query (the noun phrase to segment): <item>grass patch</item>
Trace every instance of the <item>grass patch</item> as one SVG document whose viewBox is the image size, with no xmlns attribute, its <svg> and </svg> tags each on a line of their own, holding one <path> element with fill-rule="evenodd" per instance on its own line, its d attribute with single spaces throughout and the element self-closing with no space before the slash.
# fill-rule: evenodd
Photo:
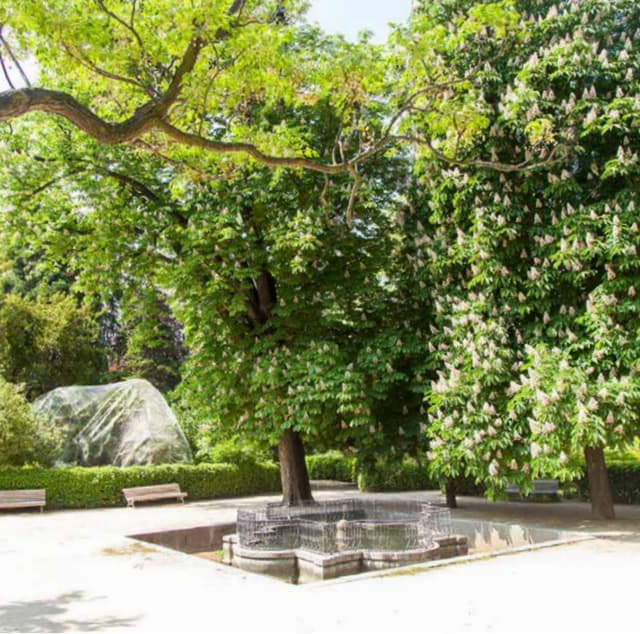
<svg viewBox="0 0 640 634">
<path fill-rule="evenodd" d="M 217 550 L 213 551 L 207 551 L 196 553 L 194 553 L 195 556 L 204 559 L 218 563 L 223 563 L 224 554 L 224 550 Z"/>
</svg>

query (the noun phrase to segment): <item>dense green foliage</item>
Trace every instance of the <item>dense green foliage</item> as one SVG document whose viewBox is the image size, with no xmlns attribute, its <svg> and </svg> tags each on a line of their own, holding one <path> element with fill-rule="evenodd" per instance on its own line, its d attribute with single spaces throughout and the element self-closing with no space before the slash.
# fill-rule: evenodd
<svg viewBox="0 0 640 634">
<path fill-rule="evenodd" d="M 10 465 L 19 466 L 29 463 L 49 464 L 55 452 L 56 443 L 60 440 L 53 431 L 46 428 L 43 421 L 39 419 L 24 396 L 22 389 L 6 381 L 0 375 L 0 466 Z"/>
<path fill-rule="evenodd" d="M 250 465 L 259 462 L 266 462 L 273 458 L 269 451 L 254 442 L 243 440 L 237 437 L 235 437 L 222 441 L 210 447 L 202 449 L 196 457 L 199 461 L 206 462 L 217 463 L 221 462 L 239 465 Z"/>
<path fill-rule="evenodd" d="M 33 398 L 58 386 L 95 383 L 105 369 L 105 354 L 97 340 L 98 328 L 88 306 L 78 307 L 77 302 L 72 296 L 59 294 L 32 299 L 14 294 L 0 295 L 0 374 L 13 383 L 25 384 L 27 397 Z"/>
<path fill-rule="evenodd" d="M 526 490 L 533 476 L 575 478 L 582 472 L 582 449 L 621 446 L 640 432 L 640 311 L 639 224 L 636 207 L 640 142 L 640 6 L 633 0 L 588 0 L 559 3 L 549 0 L 424 0 L 384 47 L 327 36 L 301 23 L 302 2 L 289 2 L 287 25 L 273 20 L 274 2 L 204 2 L 167 12 L 164 1 L 115 2 L 88 12 L 81 0 L 22 1 L 0 13 L 18 53 L 36 55 L 46 87 L 66 94 L 44 107 L 39 101 L 0 99 L 0 117 L 16 120 L 0 130 L 2 150 L 12 154 L 2 169 L 2 236 L 14 253 L 79 272 L 73 288 L 99 304 L 115 297 L 132 327 L 130 361 L 143 372 L 160 370 L 171 386 L 178 378 L 176 356 L 165 354 L 176 331 L 151 308 L 158 288 L 183 330 L 189 356 L 178 372 L 183 379 L 174 396 L 193 443 L 205 452 L 222 438 L 239 435 L 269 446 L 291 428 L 317 448 L 356 449 L 362 477 L 400 487 L 409 482 L 471 479 L 498 496 L 511 481 Z M 430 472 L 405 457 L 426 450 Z"/>
<path fill-rule="evenodd" d="M 637 298 L 639 235 L 635 199 L 638 186 L 640 95 L 638 82 L 640 10 L 636 2 L 588 0 L 580 3 L 526 2 L 502 3 L 509 15 L 499 39 L 487 28 L 479 37 L 464 33 L 454 14 L 466 3 L 432 3 L 422 19 L 433 26 L 452 20 L 441 54 L 453 69 L 465 70 L 470 55 L 481 62 L 474 80 L 486 121 L 486 133 L 464 143 L 471 153 L 479 151 L 508 165 L 539 163 L 537 168 L 513 174 L 462 165 L 448 170 L 426 161 L 421 166 L 425 205 L 429 205 L 436 304 L 438 376 L 429 393 L 432 470 L 441 475 L 467 474 L 487 483 L 490 493 L 499 494 L 510 480 L 526 486 L 531 477 L 556 475 L 565 480 L 580 475 L 582 448 L 621 445 L 640 431 L 637 368 L 640 316 Z"/>
<path fill-rule="evenodd" d="M 422 320 L 429 309 L 429 290 L 411 283 L 415 224 L 397 217 L 396 188 L 409 182 L 409 162 L 400 153 L 371 160 L 362 170 L 363 182 L 351 225 L 344 218 L 349 199 L 348 180 L 337 175 L 331 182 L 310 173 L 270 173 L 263 169 L 234 167 L 220 181 L 196 181 L 177 167 L 145 158 L 126 148 L 103 149 L 71 129 L 72 145 L 44 124 L 38 128 L 40 149 L 86 167 L 80 172 L 40 190 L 19 207 L 8 204 L 4 230 L 16 250 L 42 250 L 62 268 L 69 261 L 81 267 L 75 287 L 88 295 L 97 291 L 118 296 L 124 313 L 133 315 L 140 307 L 140 288 L 164 288 L 174 314 L 184 326 L 184 340 L 190 354 L 180 371 L 184 379 L 173 399 L 196 447 L 210 445 L 237 432 L 273 445 L 286 427 L 301 432 L 319 448 L 357 446 L 364 459 L 388 450 L 398 454 L 427 447 L 420 422 L 423 381 L 421 371 L 428 344 Z M 334 105 L 325 100 L 284 114 L 307 117 L 314 152 L 329 157 L 344 123 Z M 21 170 L 4 173 L 11 191 L 18 195 L 43 180 L 42 166 L 33 162 L 34 135 L 29 131 L 31 145 L 26 147 L 18 133 L 9 138 Z M 53 230 L 53 223 L 30 225 L 24 209 L 44 208 L 64 230 Z M 139 333 L 142 348 L 161 337 L 158 321 L 145 319 Z M 82 211 L 67 196 L 70 180 L 82 194 Z M 337 43 L 309 40 L 330 51 Z"/>
<path fill-rule="evenodd" d="M 360 490 L 368 492 L 403 491 L 438 489 L 438 484 L 433 481 L 428 472 L 426 465 L 418 463 L 415 459 L 406 458 L 401 461 L 392 461 L 381 459 L 376 461 L 369 467 L 358 472 L 357 483 Z"/>
<path fill-rule="evenodd" d="M 125 375 L 146 379 L 162 392 L 169 392 L 179 384 L 181 379 L 181 366 L 187 354 L 183 340 L 182 325 L 176 320 L 161 293 L 156 288 L 148 292 L 139 294 L 138 299 L 128 303 L 124 317 L 125 325 L 122 329 L 126 344 L 126 350 L 121 361 L 121 370 Z"/>
<path fill-rule="evenodd" d="M 166 465 L 122 468 L 110 467 L 78 467 L 43 469 L 39 468 L 0 468 L 0 489 L 45 488 L 47 496 L 47 509 L 93 508 L 125 505 L 121 488 L 177 482 L 191 500 L 248 495 L 278 491 L 280 487 L 279 470 L 273 463 L 256 463 L 251 465 L 203 464 L 196 465 Z"/>
<path fill-rule="evenodd" d="M 353 457 L 348 457 L 337 451 L 331 451 L 323 454 L 314 454 L 306 457 L 306 462 L 310 478 L 320 480 L 331 480 L 345 482 L 355 482 L 357 478 L 356 469 L 356 459 Z"/>
</svg>

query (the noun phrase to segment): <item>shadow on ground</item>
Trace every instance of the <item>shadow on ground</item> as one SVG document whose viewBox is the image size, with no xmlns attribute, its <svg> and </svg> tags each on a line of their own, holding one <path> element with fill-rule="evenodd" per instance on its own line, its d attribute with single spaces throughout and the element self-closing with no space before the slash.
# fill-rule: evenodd
<svg viewBox="0 0 640 634">
<path fill-rule="evenodd" d="M 83 592 L 75 591 L 45 600 L 15 602 L 0 606 L 0 632 L 57 632 L 74 631 L 95 632 L 120 627 L 130 627 L 134 626 L 139 617 L 126 618 L 116 617 L 105 617 L 89 620 L 81 620 L 65 617 L 72 604 L 93 599 L 85 596 Z"/>
</svg>

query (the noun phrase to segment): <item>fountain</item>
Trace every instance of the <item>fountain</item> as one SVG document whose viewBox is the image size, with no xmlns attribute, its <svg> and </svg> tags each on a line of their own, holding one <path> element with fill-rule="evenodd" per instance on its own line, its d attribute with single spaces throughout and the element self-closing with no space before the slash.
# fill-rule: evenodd
<svg viewBox="0 0 640 634">
<path fill-rule="evenodd" d="M 239 510 L 237 517 L 237 534 L 224 537 L 223 543 L 225 562 L 244 570 L 278 577 L 293 583 L 301 583 L 390 568 L 464 554 L 468 551 L 466 537 L 452 534 L 450 511 L 446 508 L 416 500 L 355 498 L 323 501 L 294 507 L 271 504 L 248 510 Z"/>
</svg>

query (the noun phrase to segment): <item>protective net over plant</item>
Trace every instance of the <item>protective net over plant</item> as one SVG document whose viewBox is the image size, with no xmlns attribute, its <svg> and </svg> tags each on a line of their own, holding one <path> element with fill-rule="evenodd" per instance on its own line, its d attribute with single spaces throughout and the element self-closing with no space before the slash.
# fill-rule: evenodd
<svg viewBox="0 0 640 634">
<path fill-rule="evenodd" d="M 270 550 L 302 549 L 322 553 L 334 553 L 353 550 L 402 551 L 433 547 L 435 536 L 451 534 L 451 520 L 449 509 L 418 501 L 392 500 L 343 499 L 292 507 L 269 505 L 255 509 L 238 511 L 237 524 L 239 544 L 247 549 Z"/>
<path fill-rule="evenodd" d="M 59 457 L 59 462 L 85 466 L 104 465 L 125 466 L 185 462 L 191 460 L 191 452 L 187 441 L 173 413 L 161 393 L 148 381 L 137 379 L 103 386 L 75 386 L 56 389 L 39 398 L 34 404 L 35 409 L 52 425 L 65 430 L 66 441 Z"/>
</svg>

